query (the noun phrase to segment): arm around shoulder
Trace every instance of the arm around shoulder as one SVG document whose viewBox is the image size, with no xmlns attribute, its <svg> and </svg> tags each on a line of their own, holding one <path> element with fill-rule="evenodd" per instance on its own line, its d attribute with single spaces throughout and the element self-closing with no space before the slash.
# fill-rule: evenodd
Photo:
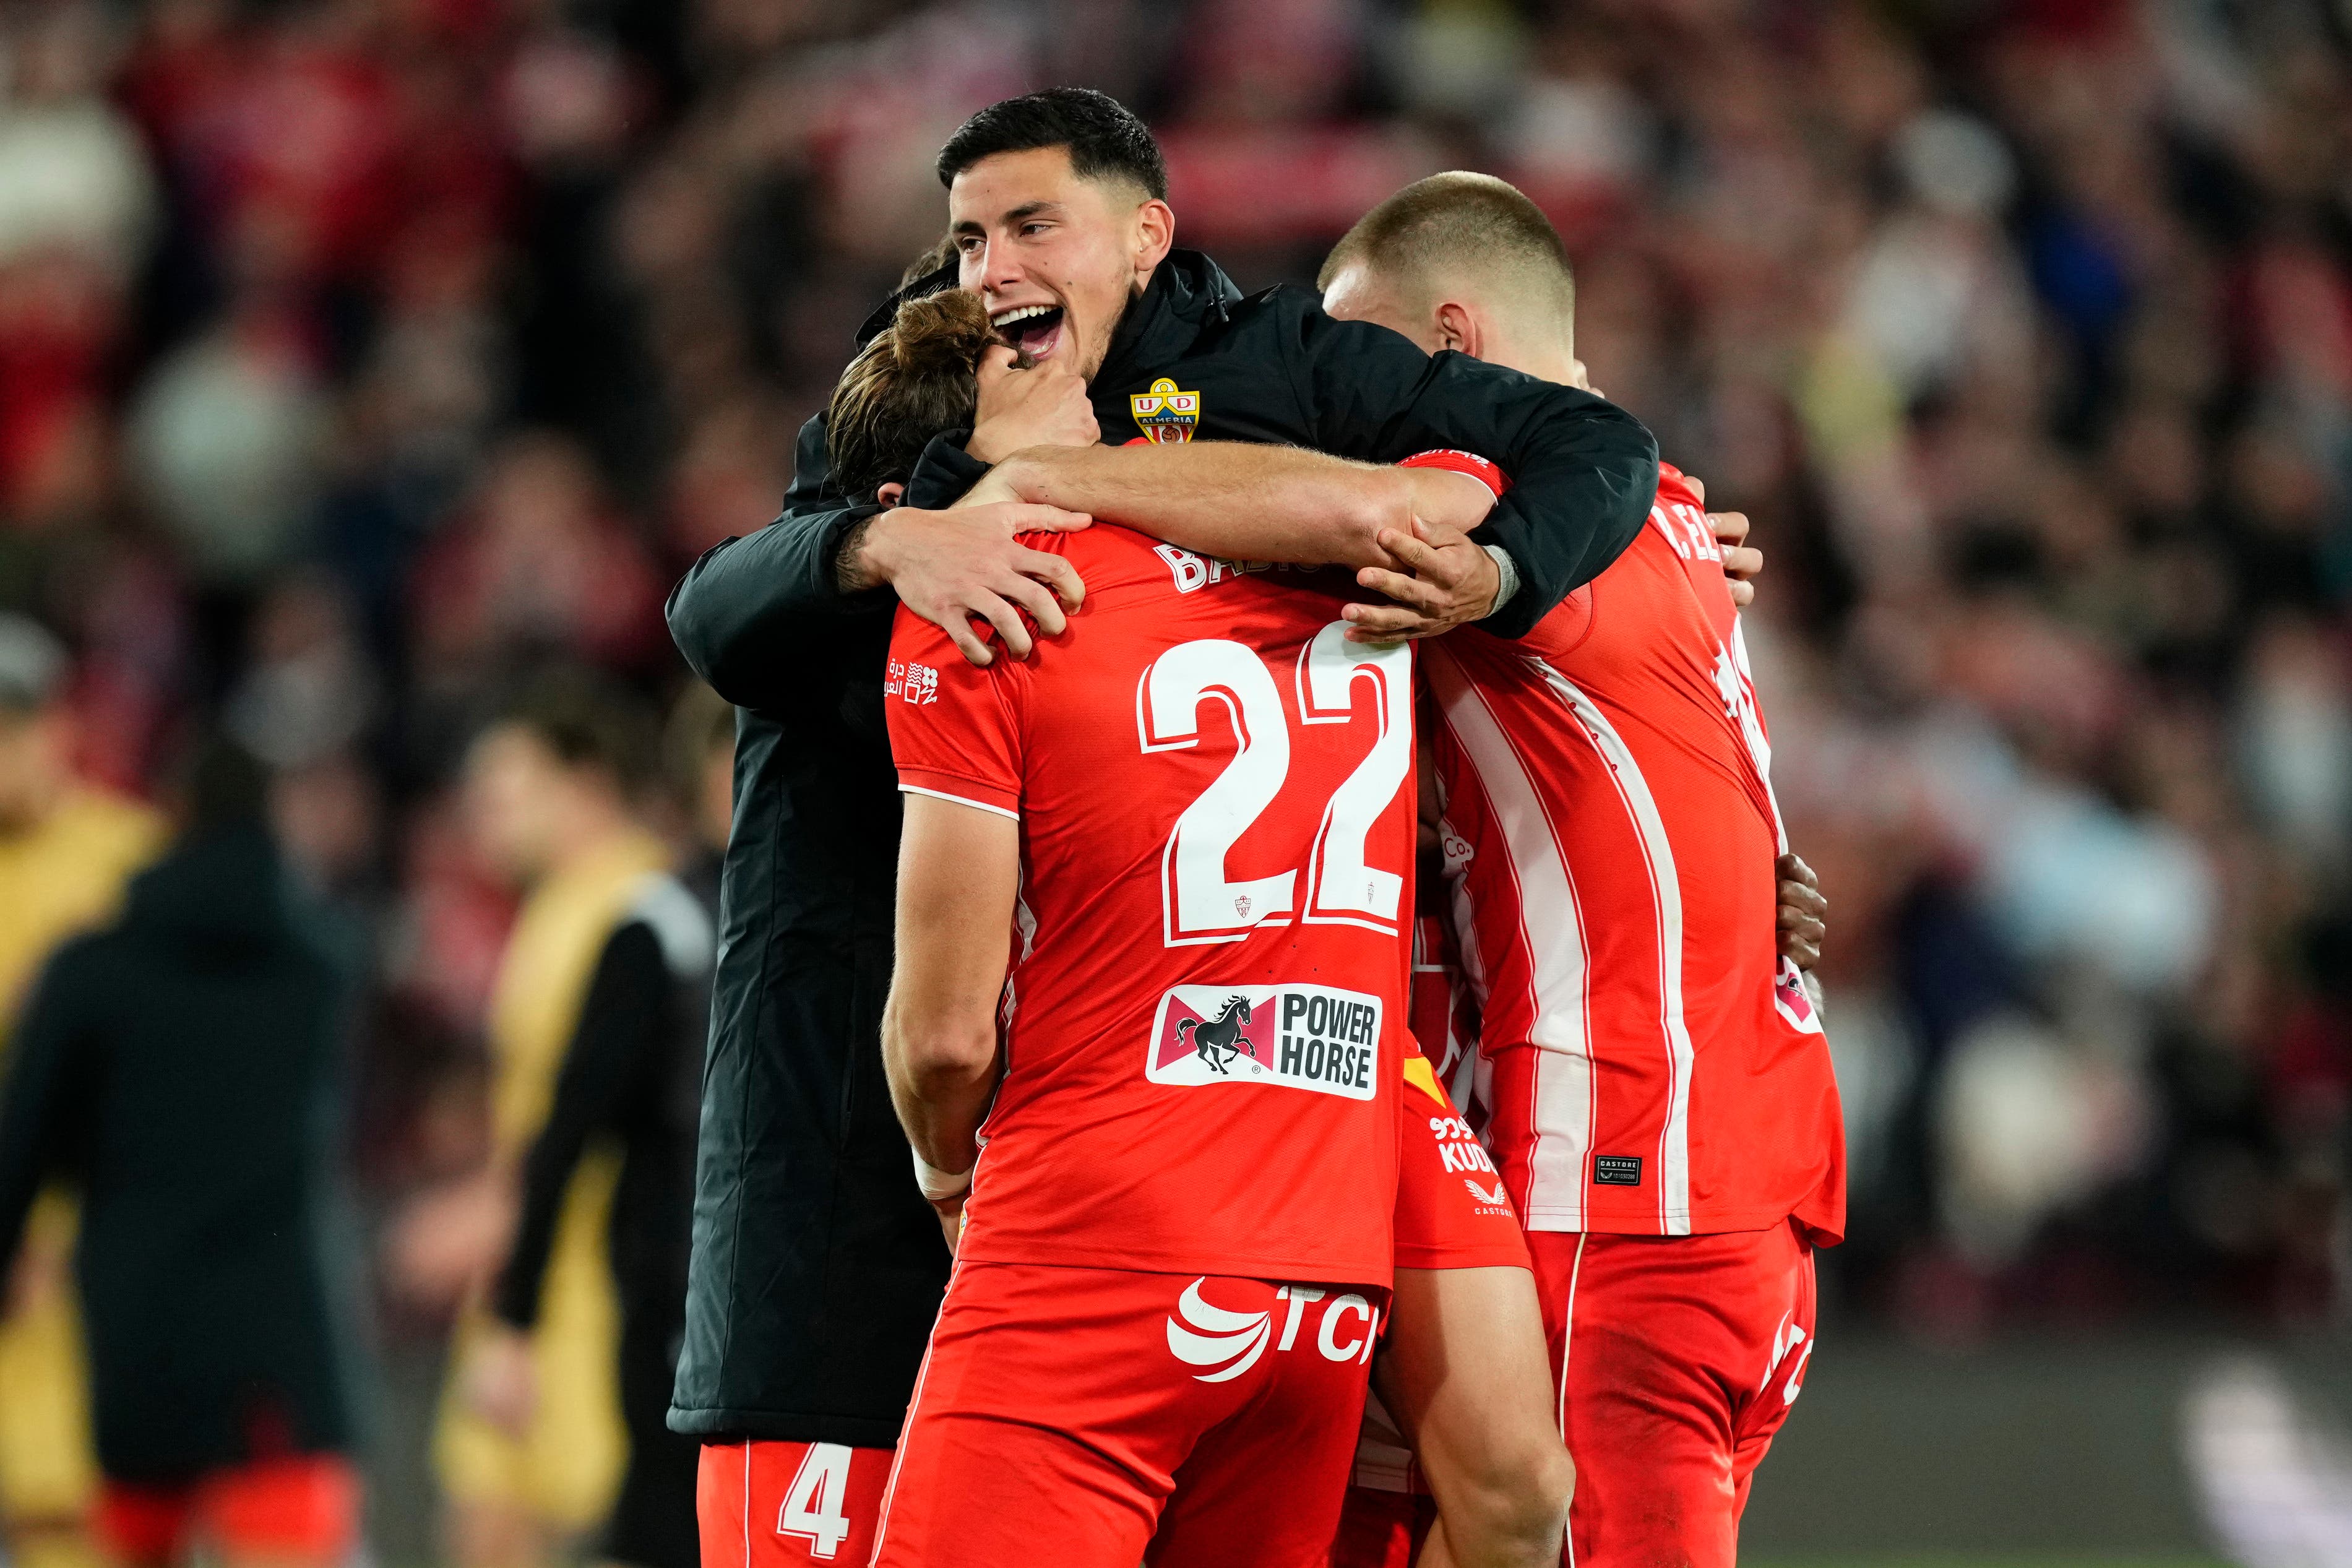
<svg viewBox="0 0 2352 1568">
<path fill-rule="evenodd" d="M 689 666 L 723 696 L 741 706 L 759 707 L 777 694 L 790 668 L 790 656 L 810 620 L 887 610 L 888 596 L 844 581 L 839 569 L 843 545 L 853 530 L 881 509 L 872 503 L 854 504 L 828 489 L 824 426 L 820 416 L 806 422 L 799 437 L 795 476 L 780 517 L 754 533 L 725 542 L 702 554 L 671 593 L 665 613 L 672 637 Z"/>
<path fill-rule="evenodd" d="M 1165 446 L 1029 447 L 1003 460 L 992 479 L 1015 498 L 1108 519 L 1197 552 L 1230 560 L 1270 561 L 1292 564 L 1365 566 L 1388 563 L 1376 541 L 1382 528 L 1406 528 L 1421 498 L 1418 480 L 1396 470 L 1297 447 L 1228 441 L 1204 441 Z"/>
<path fill-rule="evenodd" d="M 1520 587 L 1482 624 L 1486 630 L 1505 637 L 1523 637 L 1569 594 L 1603 573 L 1636 539 L 1654 500 L 1658 474 L 1657 447 L 1647 428 L 1622 409 L 1577 389 L 1537 383 L 1556 395 L 1553 407 L 1538 428 L 1539 440 L 1535 456 L 1512 475 L 1514 482 L 1475 537 L 1506 549 L 1518 568 Z"/>
<path fill-rule="evenodd" d="M 836 563 L 845 536 L 878 509 L 867 505 L 800 514 L 788 512 L 752 534 L 722 542 L 699 558 L 673 590 L 665 610 L 671 636 L 689 666 L 726 699 L 741 706 L 759 707 L 771 699 L 788 668 L 789 656 L 811 620 L 887 610 L 887 591 L 847 592 L 837 576 Z"/>
<path fill-rule="evenodd" d="M 1430 356 L 1395 332 L 1360 321 L 1335 321 L 1309 301 L 1288 306 L 1297 316 L 1287 334 L 1304 421 L 1322 448 L 1379 462 L 1393 462 L 1434 447 L 1475 453 L 1500 466 L 1513 484 L 1475 538 L 1504 547 L 1517 564 L 1521 587 L 1484 624 L 1502 636 L 1521 636 L 1566 595 L 1603 570 L 1633 540 L 1655 494 L 1656 443 L 1635 418 L 1597 396 L 1449 352 Z"/>
</svg>

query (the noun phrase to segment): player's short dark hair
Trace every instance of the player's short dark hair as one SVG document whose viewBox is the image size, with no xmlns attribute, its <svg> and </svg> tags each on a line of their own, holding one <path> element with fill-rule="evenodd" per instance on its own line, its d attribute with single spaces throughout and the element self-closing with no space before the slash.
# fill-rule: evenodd
<svg viewBox="0 0 2352 1568">
<path fill-rule="evenodd" d="M 889 325 L 869 341 L 842 374 L 827 410 L 826 435 L 833 482 L 845 497 L 865 500 L 883 483 L 907 479 L 929 440 L 943 431 L 970 427 L 977 412 L 979 364 L 996 336 L 978 296 L 964 289 L 948 289 L 901 302 Z"/>
<path fill-rule="evenodd" d="M 1568 252 L 1555 227 L 1533 201 L 1506 181 L 1481 174 L 1455 171 L 1433 175 L 1403 187 L 1366 214 L 1333 247 L 1318 276 L 1318 289 L 1327 289 L 1348 268 L 1360 264 L 1408 291 L 1427 289 L 1437 276 L 1473 270 L 1550 292 L 1561 311 L 1574 309 L 1574 276 Z"/>
<path fill-rule="evenodd" d="M 514 688 L 493 719 L 491 728 L 510 726 L 527 732 L 567 768 L 593 770 L 604 774 L 625 795 L 636 796 L 654 777 L 658 752 L 656 724 L 646 705 L 635 694 L 591 670 L 557 667 L 535 672 Z"/>
<path fill-rule="evenodd" d="M 1141 120 L 1113 98 L 1091 88 L 1054 87 L 1001 101 L 976 112 L 947 141 L 937 159 L 937 171 L 943 186 L 981 160 L 998 154 L 1054 147 L 1066 147 L 1073 172 L 1083 179 L 1116 178 L 1136 186 L 1152 198 L 1164 199 L 1167 194 L 1166 166 L 1159 145 Z"/>
</svg>

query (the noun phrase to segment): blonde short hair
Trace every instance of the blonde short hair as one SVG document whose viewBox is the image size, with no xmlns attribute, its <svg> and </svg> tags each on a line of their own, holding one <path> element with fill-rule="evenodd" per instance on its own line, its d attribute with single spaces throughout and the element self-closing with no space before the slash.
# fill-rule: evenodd
<svg viewBox="0 0 2352 1568">
<path fill-rule="evenodd" d="M 1458 171 L 1433 175 L 1403 187 L 1366 214 L 1334 247 L 1318 276 L 1318 289 L 1326 289 L 1346 269 L 1361 264 L 1416 307 L 1438 291 L 1440 279 L 1473 277 L 1502 286 L 1568 318 L 1574 309 L 1574 274 L 1564 244 L 1543 211 L 1516 187 L 1491 175 Z"/>
</svg>

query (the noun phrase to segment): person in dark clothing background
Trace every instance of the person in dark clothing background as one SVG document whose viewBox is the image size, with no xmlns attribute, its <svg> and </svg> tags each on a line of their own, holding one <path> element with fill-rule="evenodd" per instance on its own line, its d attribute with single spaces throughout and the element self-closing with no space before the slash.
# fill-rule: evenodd
<svg viewBox="0 0 2352 1568">
<path fill-rule="evenodd" d="M 82 1226 L 76 1264 L 88 1334 L 102 1486 L 100 1531 L 119 1561 L 158 1565 L 205 1550 L 228 1564 L 339 1563 L 355 1542 L 361 1485 L 347 1456 L 353 1444 L 352 1322 L 331 1247 L 348 1011 L 358 964 L 331 916 L 299 891 L 266 820 L 267 778 L 258 763 L 226 740 L 200 747 L 181 787 L 181 835 L 168 855 L 134 881 L 119 921 L 61 949 L 44 972 L 21 1027 L 0 1108 L 0 1262 L 13 1255 L 38 1182 L 59 1172 L 80 1186 Z"/>
<path fill-rule="evenodd" d="M 718 854 L 727 842 L 727 797 L 710 798 L 709 770 L 734 765 L 734 714 L 706 690 L 691 694 L 670 722 L 670 774 L 695 837 L 679 875 L 646 871 L 635 884 L 595 958 L 541 1126 L 523 1157 L 512 1241 L 489 1287 L 489 1323 L 468 1352 L 465 1395 L 482 1420 L 519 1439 L 531 1430 L 539 1388 L 530 1339 L 571 1183 L 593 1142 L 615 1144 L 622 1158 L 609 1219 L 609 1260 L 621 1313 L 617 1379 L 629 1458 L 596 1552 L 600 1559 L 647 1568 L 694 1568 L 694 1442 L 664 1426 L 685 1318 L 688 1244 L 694 1200 L 694 1131 L 710 1006 L 710 931 L 718 905 Z M 539 750 L 561 750 L 563 729 L 636 729 L 526 703 L 484 736 L 492 752 L 500 731 L 539 733 Z M 519 857 L 504 811 L 480 804 L 483 763 L 478 758 L 475 817 L 488 849 L 507 861 Z M 596 774 L 587 785 L 621 800 L 620 784 L 638 769 L 615 758 L 583 757 L 574 770 Z"/>
</svg>

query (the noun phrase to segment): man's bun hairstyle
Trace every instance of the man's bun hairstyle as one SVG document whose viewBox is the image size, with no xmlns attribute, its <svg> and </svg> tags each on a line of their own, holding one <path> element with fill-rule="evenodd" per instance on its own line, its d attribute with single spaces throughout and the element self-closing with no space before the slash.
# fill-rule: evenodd
<svg viewBox="0 0 2352 1568">
<path fill-rule="evenodd" d="M 827 409 L 827 440 L 833 481 L 845 497 L 865 500 L 884 482 L 905 479 L 931 437 L 944 431 L 971 427 L 977 407 L 977 370 L 986 351 L 997 340 L 979 296 L 966 290 L 948 289 L 900 303 L 889 326 L 873 338 L 845 370 Z"/>
<path fill-rule="evenodd" d="M 1118 178 L 1155 199 L 1166 199 L 1167 172 L 1160 149 L 1141 119 L 1109 96 L 1092 89 L 1055 87 L 1003 100 L 978 111 L 950 138 L 938 155 L 937 169 L 942 185 L 988 156 L 1054 147 L 1066 147 L 1073 172 L 1081 178 Z"/>
</svg>

